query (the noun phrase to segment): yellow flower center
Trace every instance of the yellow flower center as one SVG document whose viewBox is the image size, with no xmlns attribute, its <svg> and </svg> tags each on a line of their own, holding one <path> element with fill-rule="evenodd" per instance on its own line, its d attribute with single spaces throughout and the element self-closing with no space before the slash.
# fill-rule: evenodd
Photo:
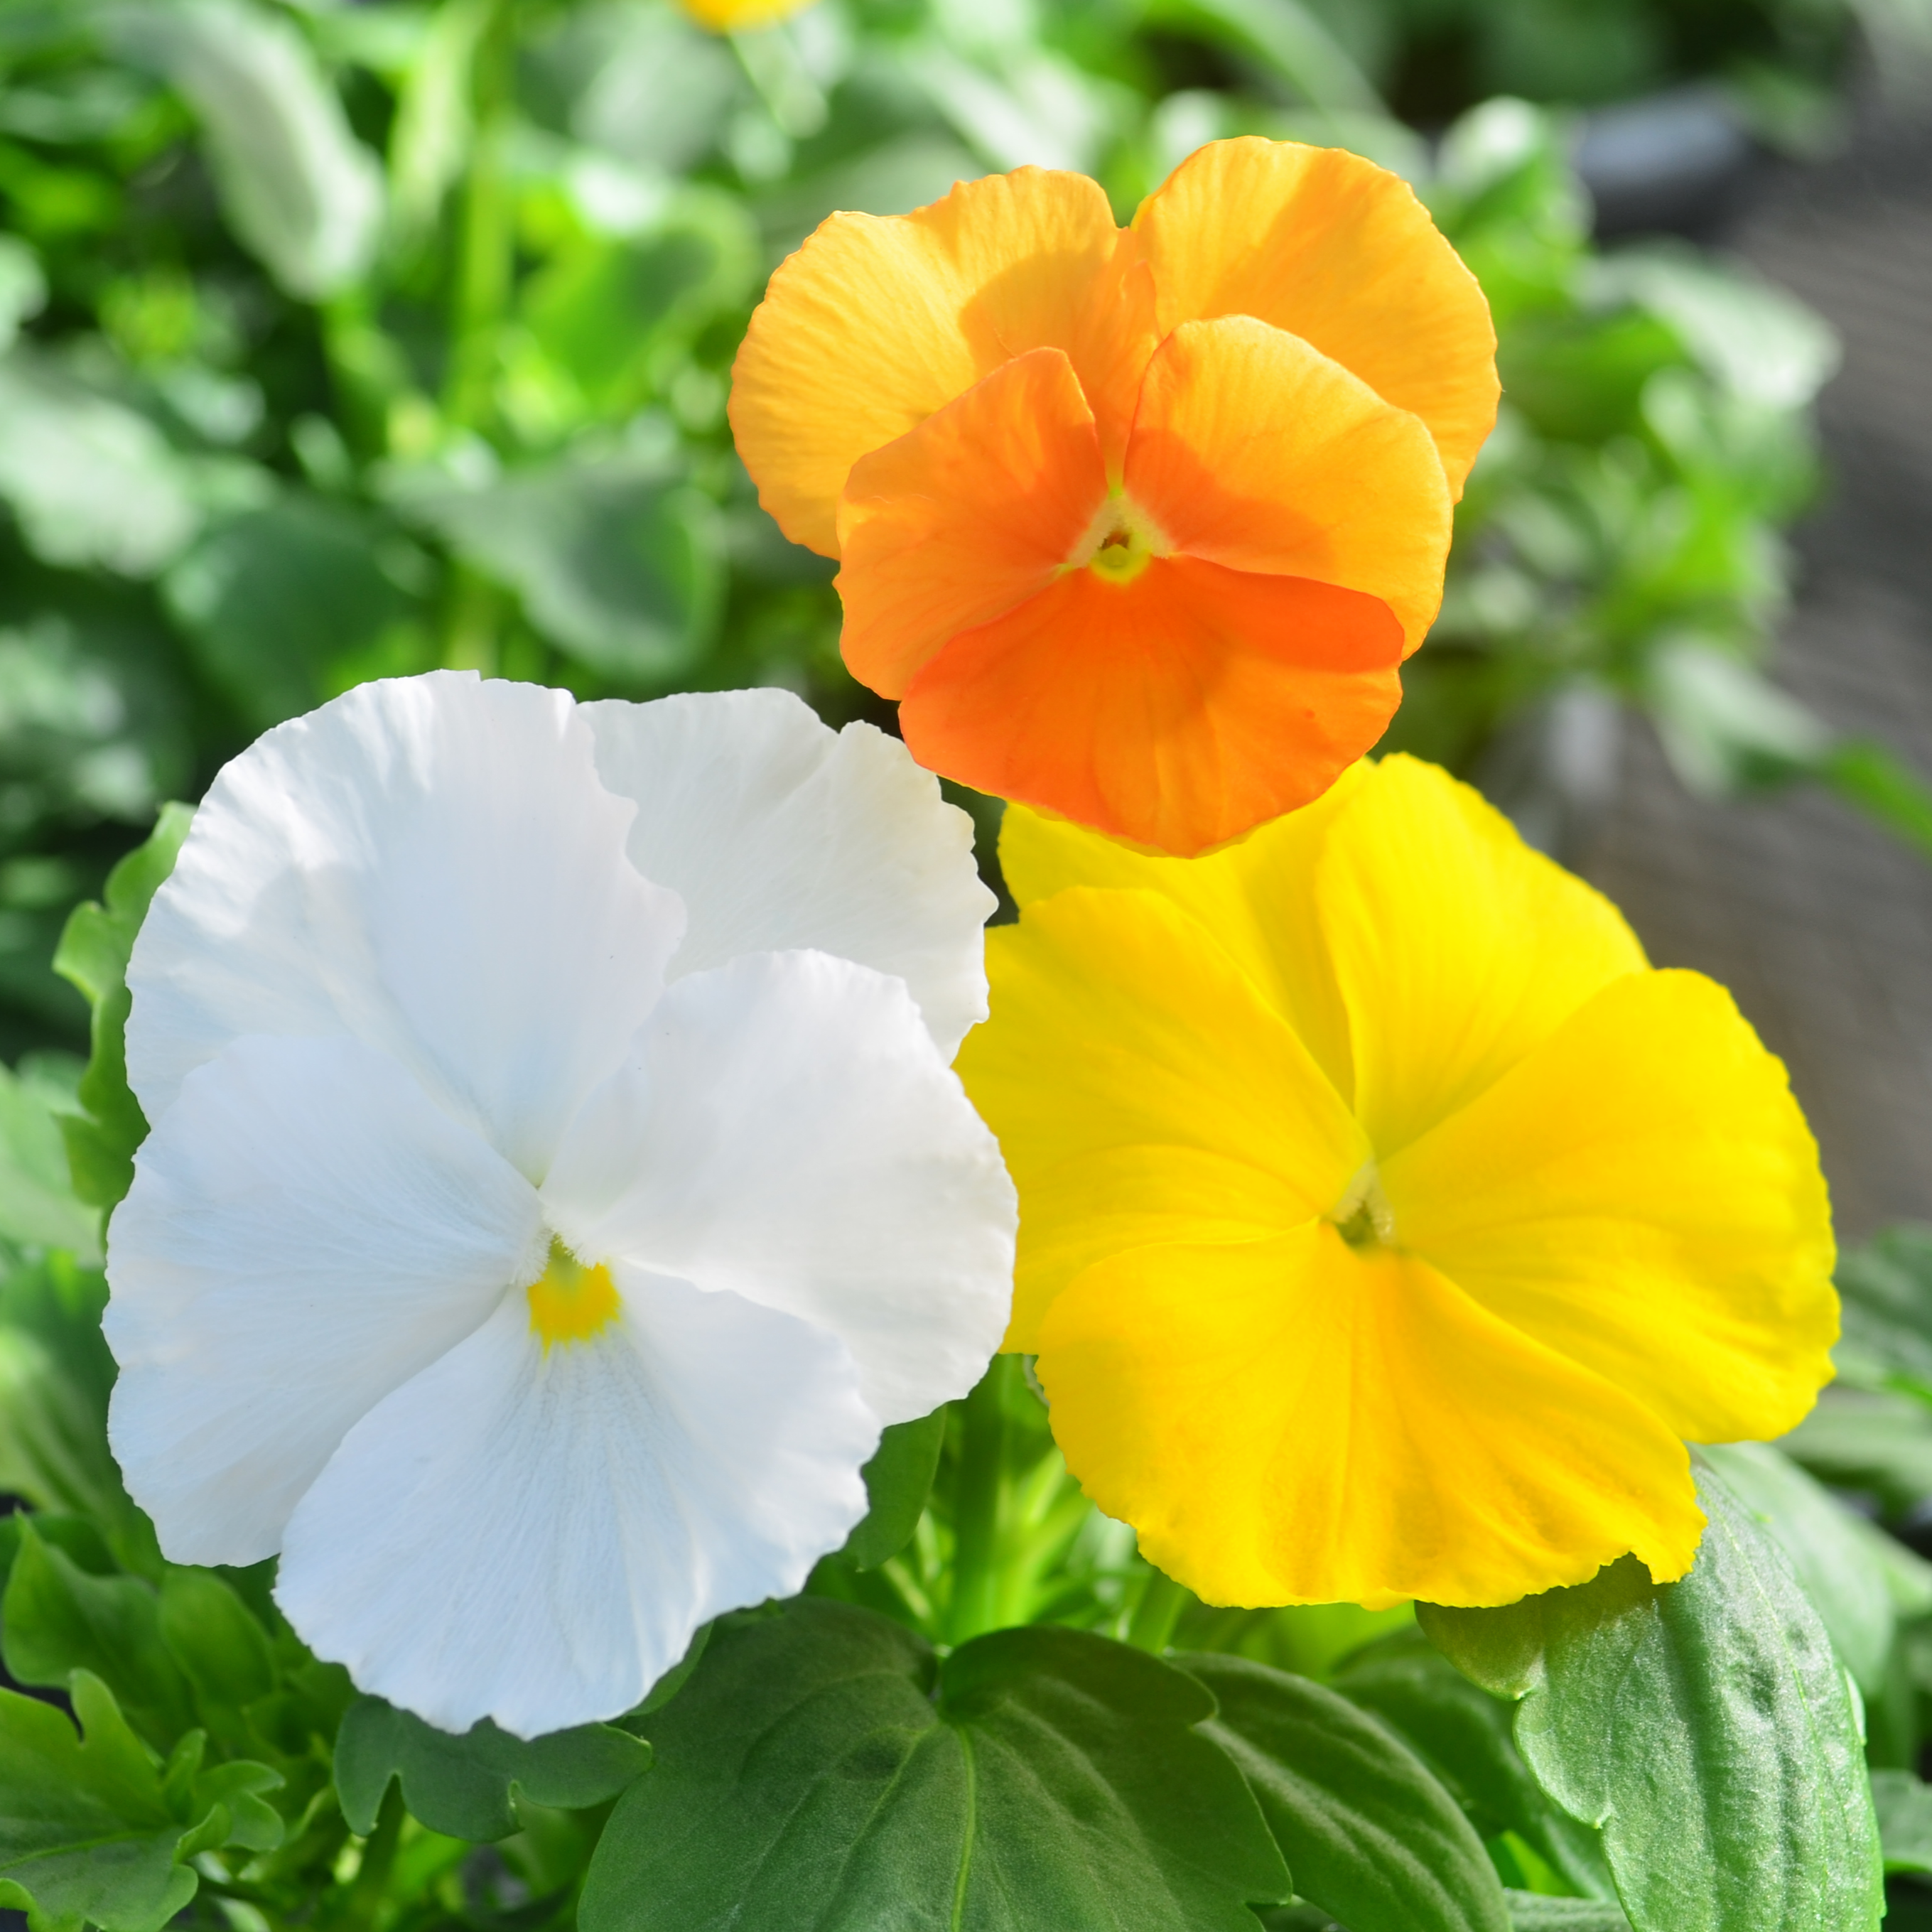
<svg viewBox="0 0 1932 1932">
<path fill-rule="evenodd" d="M 607 1265 L 600 1263 L 586 1268 L 556 1238 L 553 1237 L 545 1273 L 528 1288 L 532 1328 L 541 1337 L 545 1353 L 554 1344 L 586 1341 L 614 1319 L 620 1307 L 620 1297 Z"/>
<path fill-rule="evenodd" d="M 1122 586 L 1136 579 L 1156 556 L 1166 554 L 1170 548 L 1155 525 L 1124 494 L 1114 494 L 1103 503 L 1075 551 L 1070 568 L 1086 566 L 1105 580 Z"/>
<path fill-rule="evenodd" d="M 1359 1250 L 1395 1246 L 1396 1225 L 1392 1208 L 1381 1186 L 1376 1162 L 1372 1159 L 1364 1162 L 1326 1218 L 1336 1226 L 1348 1245 Z"/>
</svg>

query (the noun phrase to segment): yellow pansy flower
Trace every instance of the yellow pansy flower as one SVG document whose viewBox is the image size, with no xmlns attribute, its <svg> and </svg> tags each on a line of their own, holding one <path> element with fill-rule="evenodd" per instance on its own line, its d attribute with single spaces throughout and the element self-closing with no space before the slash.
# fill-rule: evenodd
<svg viewBox="0 0 1932 1932">
<path fill-rule="evenodd" d="M 1586 1578 L 1631 1550 L 1663 1581 L 1688 1569 L 1702 1531 L 1684 1442 L 1774 1437 L 1810 1408 L 1838 1328 L 1828 1206 L 1814 1142 L 1775 1060 L 1717 984 L 1693 972 L 1654 970 L 1612 905 L 1522 842 L 1480 796 L 1433 766 L 1398 756 L 1354 767 L 1322 800 L 1206 859 L 1148 856 L 1086 830 L 1012 808 L 1000 850 L 1021 921 L 989 936 L 992 1020 L 969 1038 L 958 1065 L 1018 1184 L 1022 1233 L 1010 1350 L 1034 1352 L 1067 1463 L 1101 1509 L 1135 1526 L 1149 1558 L 1212 1603 L 1498 1604 Z"/>
</svg>

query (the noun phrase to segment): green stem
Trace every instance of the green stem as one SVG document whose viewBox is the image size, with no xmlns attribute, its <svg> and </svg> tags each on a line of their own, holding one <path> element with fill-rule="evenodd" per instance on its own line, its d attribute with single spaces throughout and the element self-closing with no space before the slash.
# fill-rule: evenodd
<svg viewBox="0 0 1932 1932">
<path fill-rule="evenodd" d="M 452 424 L 467 428 L 482 428 L 492 414 L 492 396 L 500 328 L 508 304 L 514 276 L 514 208 L 505 176 L 503 148 L 514 76 L 514 47 L 509 0 L 497 0 L 478 36 L 472 71 L 473 139 L 460 203 L 460 242 L 452 298 L 451 348 L 443 399 L 444 414 Z"/>
<path fill-rule="evenodd" d="M 1016 1358 L 995 1357 L 986 1376 L 964 1400 L 964 1436 L 955 1490 L 955 1547 L 950 1628 L 952 1642 L 957 1644 L 998 1625 L 1000 1548 L 1006 1472 L 1007 1384 L 1018 1370 Z"/>
<path fill-rule="evenodd" d="M 342 1932 L 372 1932 L 378 1923 L 398 1846 L 404 1810 L 399 1783 L 392 1780 L 385 1795 L 375 1828 L 364 1844 L 362 1858 L 339 1924 Z"/>
<path fill-rule="evenodd" d="M 1157 1570 L 1151 1574 L 1132 1618 L 1126 1640 L 1132 1645 L 1158 1655 L 1167 1648 L 1179 1619 L 1191 1598 L 1186 1588 Z"/>
<path fill-rule="evenodd" d="M 443 596 L 442 664 L 445 668 L 477 670 L 487 677 L 497 675 L 499 633 L 505 602 L 502 592 L 460 561 L 452 560 Z"/>
</svg>

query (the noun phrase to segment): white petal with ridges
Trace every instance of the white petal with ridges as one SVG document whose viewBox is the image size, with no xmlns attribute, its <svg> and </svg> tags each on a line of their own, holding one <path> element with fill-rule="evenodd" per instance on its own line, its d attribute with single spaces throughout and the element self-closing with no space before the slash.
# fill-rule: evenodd
<svg viewBox="0 0 1932 1932">
<path fill-rule="evenodd" d="M 681 1658 L 698 1625 L 723 1611 L 796 1592 L 817 1558 L 840 1546 L 866 1507 L 860 1468 L 877 1445 L 879 1425 L 859 1397 L 850 1358 L 832 1336 L 736 1297 L 620 1269 L 622 1313 L 592 1339 L 542 1348 L 524 1306 L 507 1303 L 484 1328 L 380 1405 L 351 1432 L 291 1521 L 280 1570 L 277 1600 L 318 1655 L 346 1664 L 358 1684 L 456 1732 L 486 1716 L 524 1737 L 621 1714 Z"/>
<path fill-rule="evenodd" d="M 129 1079 L 152 1121 L 166 1109 L 187 1073 L 241 1034 L 352 1035 L 390 1052 L 448 1112 L 472 1123 L 525 1174 L 541 1178 L 564 1124 L 650 1009 L 684 924 L 675 892 L 642 880 L 624 853 L 634 809 L 598 780 L 590 728 L 567 694 L 454 672 L 369 684 L 269 732 L 222 770 L 200 808 L 172 877 L 157 895 L 130 963 Z"/>
<path fill-rule="evenodd" d="M 865 1399 L 886 1424 L 921 1416 L 976 1382 L 1004 1335 L 1010 1310 L 1016 1205 L 997 1146 L 926 1030 L 902 981 L 820 952 L 758 954 L 674 982 L 640 1034 L 625 1066 L 591 1097 L 570 1130 L 543 1191 L 550 1222 L 580 1256 L 614 1256 L 785 1310 L 839 1336 L 857 1362 Z"/>
<path fill-rule="evenodd" d="M 815 948 L 905 979 L 946 1058 L 988 1010 L 982 928 L 996 904 L 976 872 L 970 819 L 941 800 L 937 778 L 916 765 L 899 741 L 864 723 L 834 733 L 797 697 L 779 689 L 682 694 L 642 704 L 610 700 L 584 706 L 596 736 L 598 770 L 608 787 L 640 806 L 628 850 L 643 876 L 677 890 L 688 907 L 690 929 L 670 970 L 679 976 L 756 951 Z"/>
<path fill-rule="evenodd" d="M 239 1040 L 189 1076 L 136 1156 L 135 1182 L 110 1224 L 106 1335 L 122 1367 L 110 1408 L 110 1436 L 132 1494 L 154 1519 L 165 1553 L 181 1563 L 246 1564 L 274 1553 L 290 1513 L 351 1428 L 370 1408 L 480 1326 L 504 1298 L 542 1268 L 546 1243 L 536 1192 L 498 1154 L 427 1099 L 406 1072 L 376 1049 L 350 1040 Z"/>
</svg>

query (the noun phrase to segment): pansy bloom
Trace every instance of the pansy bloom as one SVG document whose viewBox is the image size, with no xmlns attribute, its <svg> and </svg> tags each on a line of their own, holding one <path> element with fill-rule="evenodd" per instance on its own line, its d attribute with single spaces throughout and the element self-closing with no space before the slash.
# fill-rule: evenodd
<svg viewBox="0 0 1932 1932">
<path fill-rule="evenodd" d="M 1094 181 L 1030 168 L 970 183 L 908 217 L 836 214 L 776 273 L 736 361 L 730 411 L 740 452 L 784 533 L 839 561 L 845 662 L 862 682 L 899 702 L 902 735 L 921 763 L 965 783 L 1174 854 L 1200 852 L 1315 797 L 1378 737 L 1400 694 L 1397 664 L 1420 643 L 1439 602 L 1452 504 L 1496 415 L 1495 340 L 1483 294 L 1404 182 L 1348 152 L 1248 138 L 1211 144 L 1185 161 L 1121 230 Z"/>
<path fill-rule="evenodd" d="M 1102 1510 L 1135 1525 L 1148 1557 L 1210 1602 L 1496 1604 L 1581 1580 L 1633 1550 L 1659 1580 L 1684 1574 L 1702 1533 L 1685 1443 L 1776 1436 L 1798 1422 L 1828 1378 L 1838 1323 L 1828 1202 L 1814 1146 L 1784 1074 L 1719 986 L 1693 972 L 1653 970 L 1612 905 L 1522 842 L 1479 796 L 1432 766 L 1394 757 L 1354 768 L 1318 803 L 1206 860 L 1163 860 L 1018 809 L 1007 814 L 1001 854 L 1022 916 L 988 940 L 992 1015 L 961 1056 L 967 1087 L 998 1133 L 1020 1191 L 1022 1230 L 1010 1348 L 1034 1352 L 1067 1463 Z"/>
<path fill-rule="evenodd" d="M 974 1384 L 1005 1326 L 1014 1230 L 1010 1183 L 948 1063 L 983 1004 L 982 923 L 992 902 L 974 872 L 968 825 L 893 741 L 865 726 L 836 735 L 782 692 L 577 706 L 566 694 L 448 673 L 365 686 L 268 734 L 218 777 L 134 949 L 128 1070 L 153 1128 L 110 1233 L 107 1334 L 120 1364 L 110 1432 L 130 1487 L 177 1562 L 245 1565 L 280 1552 L 278 1598 L 298 1633 L 365 1688 L 456 1731 L 486 1715 L 526 1736 L 627 1709 L 719 1611 L 794 1592 L 864 1512 L 862 1472 L 884 1425 L 922 1414 Z"/>
</svg>

